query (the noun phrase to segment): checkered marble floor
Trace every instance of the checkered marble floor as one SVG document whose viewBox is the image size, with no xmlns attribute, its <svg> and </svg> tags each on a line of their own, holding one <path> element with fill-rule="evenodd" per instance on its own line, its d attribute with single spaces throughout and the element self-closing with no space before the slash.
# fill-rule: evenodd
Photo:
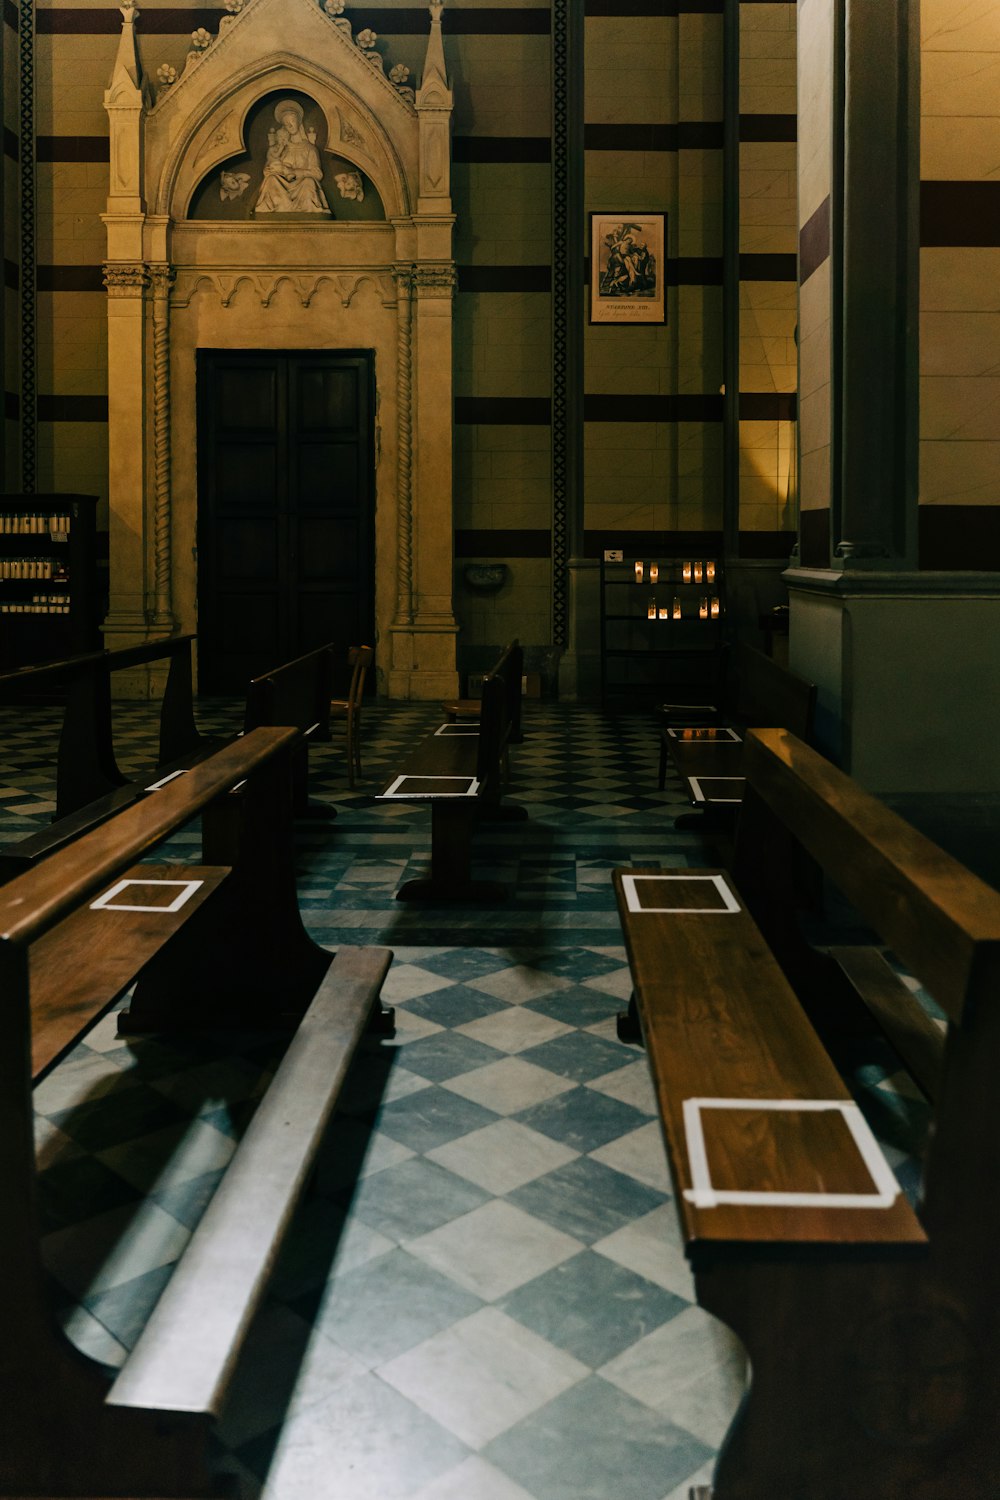
<svg viewBox="0 0 1000 1500">
<path fill-rule="evenodd" d="M 428 811 L 372 801 L 408 746 L 439 720 L 434 707 L 374 706 L 364 724 L 365 784 L 348 791 L 340 743 L 313 750 L 313 796 L 337 804 L 338 819 L 300 824 L 300 898 L 308 927 L 323 944 L 386 942 L 396 954 L 383 996 L 397 1008 L 397 1038 L 367 1045 L 354 1068 L 311 1195 L 284 1256 L 223 1424 L 219 1462 L 268 1500 L 688 1500 L 689 1485 L 704 1483 L 747 1376 L 740 1345 L 697 1306 L 680 1243 L 643 1053 L 616 1040 L 614 1018 L 631 988 L 607 874 L 616 863 L 716 863 L 719 851 L 696 835 L 672 832 L 672 816 L 686 806 L 678 784 L 656 792 L 657 729 L 641 716 L 609 720 L 582 708 L 534 704 L 524 745 L 513 751 L 514 788 L 531 813 L 528 823 L 484 826 L 476 834 L 477 874 L 507 881 L 512 893 L 502 906 L 408 910 L 393 900 L 397 884 L 424 869 L 430 856 Z M 35 1091 L 46 1258 L 70 1337 L 109 1367 L 122 1363 L 222 1173 L 274 1063 L 267 1048 L 152 1039 L 120 1043 L 109 1015 Z M 13 839 L 51 811 L 51 745 L 43 710 L 26 730 L 20 714 L 0 724 L 0 839 Z M 866 1052 L 853 1061 L 869 1092 L 866 1108 L 906 1186 L 915 1189 L 911 1151 L 923 1118 L 885 1058 Z M 120 705 L 116 735 L 122 767 L 149 765 L 154 716 L 145 705 Z M 202 706 L 204 728 L 235 724 L 232 704 Z M 179 858 L 192 834 L 171 843 Z"/>
</svg>

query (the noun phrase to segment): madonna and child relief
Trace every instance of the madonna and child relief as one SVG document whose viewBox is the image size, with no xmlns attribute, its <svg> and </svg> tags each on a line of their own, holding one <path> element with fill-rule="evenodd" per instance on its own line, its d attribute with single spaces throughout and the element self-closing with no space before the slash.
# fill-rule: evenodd
<svg viewBox="0 0 1000 1500">
<path fill-rule="evenodd" d="M 322 109 L 306 95 L 274 92 L 259 98 L 247 114 L 240 150 L 202 179 L 192 197 L 187 217 L 197 220 L 254 221 L 267 224 L 288 220 L 384 220 L 384 209 L 376 185 L 328 140 L 330 125 Z"/>
<path fill-rule="evenodd" d="M 268 131 L 268 147 L 262 185 L 253 208 L 254 217 L 269 214 L 307 214 L 331 217 L 331 212 L 321 187 L 323 169 L 316 143 L 317 131 L 306 125 L 302 106 L 295 100 L 287 99 L 279 102 L 274 109 L 276 125 Z"/>
</svg>

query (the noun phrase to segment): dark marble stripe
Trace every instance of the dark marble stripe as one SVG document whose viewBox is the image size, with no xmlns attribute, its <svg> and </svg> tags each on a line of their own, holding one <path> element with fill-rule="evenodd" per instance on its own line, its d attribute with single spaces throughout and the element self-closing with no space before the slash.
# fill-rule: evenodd
<svg viewBox="0 0 1000 1500">
<path fill-rule="evenodd" d="M 799 276 L 800 284 L 804 285 L 809 278 L 830 255 L 830 199 L 828 195 L 801 229 L 799 235 Z"/>
<path fill-rule="evenodd" d="M 920 243 L 922 247 L 1000 247 L 1000 181 L 922 181 L 920 187 Z"/>
<path fill-rule="evenodd" d="M 943 505 L 923 504 L 918 507 L 918 556 L 920 570 L 1000 571 L 1000 505 Z"/>
<path fill-rule="evenodd" d="M 665 422 L 721 422 L 723 415 L 723 399 L 721 395 L 692 393 L 688 394 L 619 395 L 615 394 L 592 394 L 584 396 L 584 419 L 588 422 L 633 422 L 642 423 Z"/>
<path fill-rule="evenodd" d="M 41 292 L 104 292 L 103 271 L 101 265 L 39 265 L 37 269 L 37 289 Z"/>
<path fill-rule="evenodd" d="M 589 124 L 585 126 L 585 149 L 611 151 L 620 153 L 654 151 L 670 152 L 687 149 L 723 149 L 723 126 L 721 121 L 684 121 L 675 123 L 641 123 Z"/>
<path fill-rule="evenodd" d="M 16 163 L 19 159 L 19 140 L 17 136 L 8 126 L 3 126 L 3 155 Z"/>
<path fill-rule="evenodd" d="M 551 554 L 551 533 L 546 529 L 484 529 L 478 530 L 462 529 L 456 531 L 454 545 L 455 556 L 461 558 L 548 558 Z"/>
<path fill-rule="evenodd" d="M 551 400 L 546 397 L 456 397 L 454 403 L 454 420 L 459 425 L 518 425 L 547 426 L 551 424 Z"/>
<path fill-rule="evenodd" d="M 589 17 L 608 17 L 624 20 L 634 17 L 657 17 L 674 18 L 687 14 L 722 14 L 724 0 L 585 0 L 585 14 Z"/>
<path fill-rule="evenodd" d="M 797 539 L 797 533 L 793 531 L 740 531 L 738 541 L 739 557 L 745 559 L 788 558 Z"/>
<path fill-rule="evenodd" d="M 828 568 L 830 564 L 830 524 L 831 516 L 829 507 L 815 509 L 801 509 L 799 523 L 800 549 L 800 562 L 803 567 L 816 568 Z"/>
<path fill-rule="evenodd" d="M 46 162 L 108 162 L 110 157 L 108 136 L 39 136 L 36 140 L 36 159 L 39 163 Z"/>
<path fill-rule="evenodd" d="M 37 400 L 37 413 L 39 421 L 103 423 L 108 420 L 108 399 L 106 395 L 71 395 L 39 394 Z"/>
<path fill-rule="evenodd" d="M 635 551 L 662 556 L 666 537 L 662 530 L 601 529 L 584 531 L 584 556 L 600 558 L 605 549 L 622 547 L 624 542 Z M 696 557 L 699 553 L 709 556 L 718 555 L 722 548 L 722 532 L 707 531 L 670 531 L 669 536 L 669 550 L 674 555 L 688 553 Z"/>
<path fill-rule="evenodd" d="M 121 17 L 117 7 L 54 8 L 48 9 L 36 7 L 36 34 L 118 35 L 121 31 Z M 178 35 L 189 34 L 199 26 L 215 34 L 221 13 L 219 9 L 203 7 L 196 8 L 167 7 L 160 9 L 143 10 L 136 29 L 146 35 Z"/>
<path fill-rule="evenodd" d="M 9 259 L 5 258 L 4 263 L 4 286 L 12 290 L 18 290 L 20 283 L 20 268 L 15 262 Z"/>
<path fill-rule="evenodd" d="M 548 35 L 550 31 L 549 7 L 514 8 L 485 6 L 466 9 L 447 9 L 444 18 L 445 33 L 453 35 Z M 37 33 L 63 34 L 116 35 L 121 31 L 121 19 L 117 9 L 89 7 L 80 9 L 58 7 L 35 12 Z M 136 30 L 142 35 L 185 35 L 201 25 L 215 35 L 222 12 L 217 7 L 143 9 Z M 408 7 L 397 10 L 373 9 L 352 6 L 348 15 L 355 33 L 369 27 L 381 35 L 428 35 L 429 28 L 427 8 Z"/>
<path fill-rule="evenodd" d="M 16 33 L 19 29 L 19 16 L 17 8 L 12 2 L 12 0 L 3 0 L 3 23 Z"/>
<path fill-rule="evenodd" d="M 5 418 L 9 420 L 18 420 L 20 413 L 20 400 L 17 392 L 5 391 L 4 396 L 4 402 Z"/>
<path fill-rule="evenodd" d="M 478 293 L 533 292 L 550 293 L 552 285 L 552 268 L 546 265 L 496 266 L 465 265 L 457 267 L 458 287 L 459 292 Z"/>
<path fill-rule="evenodd" d="M 793 253 L 742 253 L 739 258 L 739 278 L 744 281 L 781 281 L 795 282 L 797 278 L 797 256 Z"/>
<path fill-rule="evenodd" d="M 797 138 L 797 116 L 793 114 L 775 114 L 750 113 L 739 115 L 739 134 L 741 142 L 795 142 Z"/>
<path fill-rule="evenodd" d="M 797 397 L 795 392 L 753 392 L 741 391 L 739 397 L 739 417 L 741 421 L 795 421 L 797 413 Z"/>
<path fill-rule="evenodd" d="M 538 163 L 547 164 L 551 162 L 551 140 L 547 137 L 518 137 L 454 136 L 452 146 L 453 161 L 457 163 Z"/>
</svg>

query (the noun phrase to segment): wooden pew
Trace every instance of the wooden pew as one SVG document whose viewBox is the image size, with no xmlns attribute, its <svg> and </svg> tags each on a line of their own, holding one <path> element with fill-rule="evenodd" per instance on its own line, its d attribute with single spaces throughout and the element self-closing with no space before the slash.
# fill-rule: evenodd
<svg viewBox="0 0 1000 1500">
<path fill-rule="evenodd" d="M 524 819 L 527 815 L 524 808 L 502 802 L 502 767 L 509 729 L 507 687 L 502 677 L 491 673 L 484 678 L 479 723 L 447 722 L 420 743 L 400 771 L 386 785 L 377 800 L 412 801 L 430 806 L 432 847 L 430 876 L 406 882 L 396 893 L 397 900 L 486 901 L 500 900 L 508 894 L 506 887 L 495 881 L 473 881 L 471 871 L 472 830 L 476 820 L 485 816 Z"/>
<path fill-rule="evenodd" d="M 682 708 L 674 711 L 661 731 L 659 786 L 664 787 L 668 756 L 687 786 L 690 800 L 698 812 L 731 821 L 743 793 L 743 739 L 748 727 L 782 727 L 807 742 L 811 741 L 817 688 L 755 648 L 739 644 L 730 657 L 732 671 L 713 722 L 692 722 Z M 692 826 L 689 814 L 677 826 Z"/>
<path fill-rule="evenodd" d="M 0 677 L 0 687 L 39 686 L 68 677 L 67 697 L 57 755 L 57 807 L 52 825 L 0 850 L 0 882 L 24 871 L 180 773 L 184 773 L 233 738 L 205 736 L 198 731 L 193 712 L 191 649 L 195 636 L 187 635 L 26 669 Z M 308 801 L 308 739 L 329 737 L 329 704 L 334 646 L 330 644 L 252 680 L 248 686 L 244 730 L 265 725 L 288 724 L 300 729 L 302 741 L 294 757 L 296 816 L 336 817 L 335 808 Z M 114 672 L 164 659 L 170 664 L 160 711 L 158 763 L 143 776 L 127 778 L 116 764 L 113 741 L 111 677 Z"/>
<path fill-rule="evenodd" d="M 1000 1493 L 1000 1220 L 996 1189 L 1000 1143 L 994 1100 L 1000 1059 L 1000 896 L 787 731 L 760 728 L 747 734 L 746 777 L 732 870 L 619 870 L 613 875 L 635 990 L 631 1012 L 641 1022 L 698 1303 L 733 1328 L 748 1350 L 753 1380 L 718 1455 L 710 1500 L 901 1500 L 989 1500 Z M 837 1030 L 855 1031 L 862 1002 L 934 1105 L 919 1210 L 910 1209 L 806 1012 L 835 1043 Z M 806 867 L 817 864 L 876 936 L 876 945 L 818 950 L 805 941 L 797 915 Z M 884 948 L 897 955 L 949 1018 L 943 1038 L 884 959 Z"/>
<path fill-rule="evenodd" d="M 300 741 L 294 757 L 295 777 L 295 814 L 299 817 L 336 818 L 336 810 L 328 804 L 310 801 L 308 794 L 308 754 L 310 741 L 330 741 L 330 704 L 333 693 L 335 662 L 338 651 L 333 642 L 327 644 L 252 679 L 248 687 L 244 731 L 263 725 L 293 725 L 300 730 Z"/>
<path fill-rule="evenodd" d="M 252 1319 L 310 1170 L 355 1048 L 365 1031 L 392 1027 L 378 997 L 392 954 L 386 949 L 342 948 L 333 958 L 305 934 L 295 897 L 290 755 L 298 740 L 292 728 L 259 728 L 0 889 L 0 1203 L 0 1328 L 0 1495 L 204 1497 L 215 1493 L 209 1462 L 209 1439 Z M 31 1089 L 137 976 L 137 986 L 120 1026 L 124 1033 L 218 1031 L 230 1036 L 291 1031 L 289 1046 L 219 1186 L 125 1366 L 114 1376 L 69 1345 L 52 1315 L 39 1252 Z M 203 865 L 135 863 L 199 813 L 206 821 Z"/>
<path fill-rule="evenodd" d="M 506 710 L 509 727 L 507 739 L 510 745 L 523 743 L 522 712 L 522 687 L 524 667 L 523 649 L 516 637 L 504 649 L 488 675 L 499 676 L 504 680 L 506 692 Z M 450 721 L 470 720 L 478 722 L 481 712 L 481 699 L 466 698 L 444 701 L 441 706 Z"/>
</svg>

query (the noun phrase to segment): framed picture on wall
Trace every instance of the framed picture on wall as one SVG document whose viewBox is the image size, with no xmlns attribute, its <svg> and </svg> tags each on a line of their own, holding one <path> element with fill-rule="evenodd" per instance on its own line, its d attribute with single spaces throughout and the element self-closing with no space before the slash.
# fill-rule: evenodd
<svg viewBox="0 0 1000 1500">
<path fill-rule="evenodd" d="M 665 268 L 667 215 L 663 213 L 592 212 L 590 216 L 590 323 L 595 324 L 661 324 L 666 322 Z"/>
</svg>

